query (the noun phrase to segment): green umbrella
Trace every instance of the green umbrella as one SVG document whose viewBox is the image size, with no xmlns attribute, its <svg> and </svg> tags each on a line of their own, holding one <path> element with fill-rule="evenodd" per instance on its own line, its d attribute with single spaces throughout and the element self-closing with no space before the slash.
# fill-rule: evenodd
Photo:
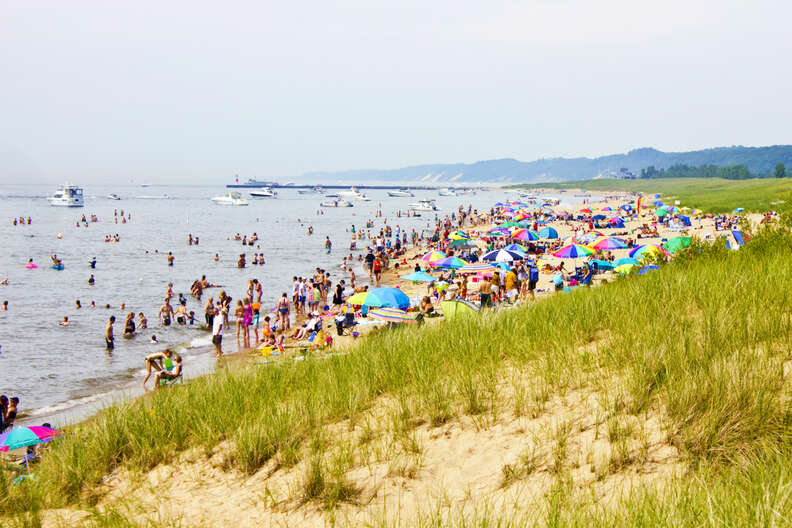
<svg viewBox="0 0 792 528">
<path fill-rule="evenodd" d="M 691 237 L 685 236 L 679 236 L 672 238 L 663 244 L 663 247 L 672 254 L 677 252 L 690 246 L 691 242 Z"/>
<path fill-rule="evenodd" d="M 669 211 L 663 207 L 659 207 L 655 212 L 655 213 L 657 217 L 661 217 L 665 216 L 669 214 Z"/>
</svg>

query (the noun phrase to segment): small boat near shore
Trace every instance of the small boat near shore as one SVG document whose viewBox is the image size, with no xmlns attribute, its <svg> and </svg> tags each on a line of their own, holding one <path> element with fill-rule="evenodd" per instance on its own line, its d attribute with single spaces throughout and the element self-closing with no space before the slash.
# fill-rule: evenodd
<svg viewBox="0 0 792 528">
<path fill-rule="evenodd" d="M 338 194 L 341 198 L 350 199 L 361 201 L 369 201 L 371 199 L 364 194 L 359 192 L 359 191 L 356 187 L 352 187 L 347 191 L 340 191 Z"/>
<path fill-rule="evenodd" d="M 277 196 L 277 192 L 275 192 L 269 187 L 263 187 L 263 188 L 255 190 L 249 192 L 249 195 L 254 198 L 274 198 Z"/>
<path fill-rule="evenodd" d="M 248 206 L 249 204 L 241 195 L 239 192 L 233 192 L 233 191 L 224 196 L 220 196 L 211 198 L 214 203 L 218 205 L 229 206 Z"/>
<path fill-rule="evenodd" d="M 441 189 L 437 192 L 439 196 L 450 197 L 457 196 L 457 194 L 454 190 L 448 189 Z"/>
<path fill-rule="evenodd" d="M 320 202 L 320 206 L 324 208 L 350 207 L 354 207 L 352 203 L 343 199 L 337 199 L 339 200 L 326 201 Z"/>
<path fill-rule="evenodd" d="M 388 196 L 393 197 L 414 197 L 413 193 L 407 189 L 399 189 L 401 190 L 389 191 L 387 192 Z"/>
<path fill-rule="evenodd" d="M 110 193 L 107 197 L 108 199 L 113 200 L 121 200 L 120 196 L 114 193 Z"/>
<path fill-rule="evenodd" d="M 425 199 L 408 205 L 408 209 L 411 211 L 420 211 L 424 212 L 439 211 L 439 207 L 438 207 L 433 199 Z"/>
</svg>

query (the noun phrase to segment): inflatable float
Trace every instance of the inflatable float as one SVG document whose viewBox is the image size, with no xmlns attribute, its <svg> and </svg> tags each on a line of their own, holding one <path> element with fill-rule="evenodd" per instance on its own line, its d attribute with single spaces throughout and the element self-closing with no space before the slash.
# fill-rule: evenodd
<svg viewBox="0 0 792 528">
<path fill-rule="evenodd" d="M 39 267 L 35 264 L 30 263 L 25 266 L 26 269 L 35 269 Z"/>
<path fill-rule="evenodd" d="M 52 265 L 52 269 L 57 270 L 64 270 L 64 265 L 60 264 L 61 265 Z"/>
</svg>

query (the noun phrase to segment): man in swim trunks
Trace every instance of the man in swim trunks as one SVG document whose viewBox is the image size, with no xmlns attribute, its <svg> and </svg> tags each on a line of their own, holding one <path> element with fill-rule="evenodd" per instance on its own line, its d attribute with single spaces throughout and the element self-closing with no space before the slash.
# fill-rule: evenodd
<svg viewBox="0 0 792 528">
<path fill-rule="evenodd" d="M 212 341 L 215 347 L 216 353 L 218 358 L 222 356 L 222 342 L 224 327 L 224 319 L 222 315 L 223 314 L 219 314 L 213 318 L 212 331 Z"/>
<path fill-rule="evenodd" d="M 111 315 L 105 331 L 106 348 L 111 351 L 114 347 L 113 325 L 115 321 L 115 316 Z"/>
<path fill-rule="evenodd" d="M 169 252 L 167 257 L 168 265 L 172 267 L 174 264 L 175 257 L 174 256 L 172 253 L 173 252 Z"/>
<path fill-rule="evenodd" d="M 158 317 L 161 323 L 165 326 L 170 326 L 174 311 L 172 307 L 169 302 L 169 297 L 165 297 L 164 303 L 161 307 L 159 312 Z"/>
</svg>

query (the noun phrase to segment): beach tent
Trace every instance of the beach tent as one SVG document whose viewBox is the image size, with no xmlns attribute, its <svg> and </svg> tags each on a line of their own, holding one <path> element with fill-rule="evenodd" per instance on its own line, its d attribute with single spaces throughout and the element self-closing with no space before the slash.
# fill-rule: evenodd
<svg viewBox="0 0 792 528">
<path fill-rule="evenodd" d="M 558 239 L 559 236 L 557 231 L 551 227 L 546 227 L 542 229 L 538 233 L 541 238 L 548 239 Z"/>
<path fill-rule="evenodd" d="M 692 226 L 690 217 L 681 215 L 680 214 L 677 218 L 682 221 L 684 225 L 690 227 L 688 226 Z"/>
<path fill-rule="evenodd" d="M 463 300 L 448 300 L 440 302 L 440 306 L 445 317 L 449 321 L 455 319 L 453 318 L 468 316 L 476 313 L 479 311 L 479 307 L 469 301 Z"/>
</svg>

